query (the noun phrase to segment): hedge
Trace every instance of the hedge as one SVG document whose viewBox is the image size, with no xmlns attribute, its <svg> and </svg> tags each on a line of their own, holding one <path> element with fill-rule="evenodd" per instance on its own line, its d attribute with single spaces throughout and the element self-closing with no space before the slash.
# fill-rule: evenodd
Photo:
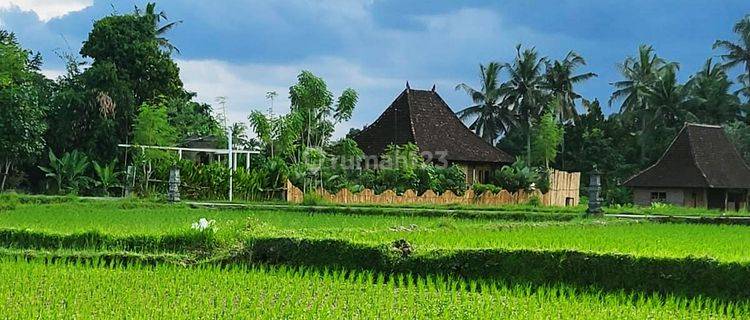
<svg viewBox="0 0 750 320">
<path fill-rule="evenodd" d="M 624 290 L 628 291 L 693 296 L 708 296 L 730 300 L 750 298 L 750 263 L 727 263 L 709 259 L 687 258 L 654 258 L 615 254 L 600 254 L 565 250 L 553 251 L 488 249 L 484 250 L 435 250 L 403 256 L 400 251 L 388 245 L 371 246 L 339 240 L 320 239 L 264 238 L 248 240 L 245 251 L 229 260 L 257 264 L 278 264 L 377 271 L 389 274 L 404 273 L 415 275 L 432 275 L 455 276 L 467 278 L 495 278 L 511 283 L 518 282 L 537 286 L 564 283 L 582 288 L 611 291 Z"/>
<path fill-rule="evenodd" d="M 19 249 L 85 249 L 108 250 L 118 250 L 138 252 L 192 252 L 209 251 L 215 247 L 214 234 L 207 232 L 190 232 L 162 235 L 140 235 L 118 236 L 109 235 L 94 231 L 70 234 L 56 234 L 29 230 L 9 229 L 0 229 L 0 247 Z"/>
</svg>

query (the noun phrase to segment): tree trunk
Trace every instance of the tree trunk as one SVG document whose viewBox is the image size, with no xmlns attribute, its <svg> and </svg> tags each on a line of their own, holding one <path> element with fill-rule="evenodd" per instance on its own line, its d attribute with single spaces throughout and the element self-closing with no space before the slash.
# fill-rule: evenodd
<svg viewBox="0 0 750 320">
<path fill-rule="evenodd" d="M 526 164 L 527 166 L 531 166 L 531 121 L 530 116 L 527 111 L 527 155 Z"/>
<path fill-rule="evenodd" d="M 0 191 L 4 191 L 5 190 L 5 186 L 7 179 L 10 170 L 11 162 L 10 160 L 6 160 L 4 166 L 4 173 L 3 175 L 2 182 L 0 185 Z"/>
</svg>

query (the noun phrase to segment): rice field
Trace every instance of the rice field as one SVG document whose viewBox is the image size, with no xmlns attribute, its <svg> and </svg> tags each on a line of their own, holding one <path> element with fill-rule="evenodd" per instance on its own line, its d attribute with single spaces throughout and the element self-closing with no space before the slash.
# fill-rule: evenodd
<svg viewBox="0 0 750 320">
<path fill-rule="evenodd" d="M 489 282 L 436 278 L 389 277 L 369 272 L 350 273 L 300 268 L 274 267 L 187 268 L 170 265 L 151 267 L 132 265 L 113 267 L 18 261 L 3 258 L 0 262 L 0 279 L 14 281 L 0 281 L 0 299 L 3 305 L 0 316 L 10 319 L 51 318 L 186 319 L 278 319 L 282 318 L 303 319 L 497 319 L 512 318 L 535 319 L 716 319 L 745 318 L 750 312 L 748 303 L 724 302 L 707 298 L 660 297 L 639 294 L 590 292 L 564 286 L 534 287 Z"/>
<path fill-rule="evenodd" d="M 683 224 L 664 224 L 648 222 L 634 222 L 605 219 L 581 219 L 568 222 L 530 222 L 398 216 L 350 215 L 273 211 L 216 210 L 158 205 L 132 208 L 118 203 L 66 203 L 46 205 L 23 205 L 13 210 L 0 213 L 0 229 L 14 229 L 56 234 L 76 234 L 94 231 L 111 236 L 156 236 L 190 234 L 190 225 L 201 218 L 216 220 L 216 238 L 225 245 L 255 237 L 277 237 L 335 239 L 372 245 L 385 244 L 404 239 L 418 251 L 441 249 L 495 249 L 572 250 L 597 253 L 613 253 L 647 257 L 676 258 L 694 257 L 715 259 L 726 262 L 750 262 L 750 230 L 747 226 Z"/>
<path fill-rule="evenodd" d="M 750 295 L 743 293 L 750 270 L 750 226 L 666 224 L 605 219 L 575 219 L 571 221 L 521 221 L 412 216 L 338 214 L 275 210 L 220 210 L 116 201 L 112 202 L 69 202 L 45 204 L 21 204 L 0 214 L 0 319 L 92 318 L 249 319 L 385 318 L 392 319 L 518 318 L 531 319 L 570 318 L 643 319 L 740 319 L 750 317 Z M 408 242 L 413 260 L 393 255 L 394 243 Z M 216 221 L 209 231 L 192 230 L 191 225 L 202 218 Z M 482 269 L 486 262 L 503 269 L 505 273 Z M 586 272 L 616 275 L 611 281 Z M 247 252 L 267 257 L 245 261 Z M 459 278 L 452 270 L 470 271 Z M 391 259 L 374 263 L 366 259 Z M 697 262 L 685 258 L 709 258 Z M 488 250 L 502 253 L 483 255 Z M 492 259 L 511 259 L 501 263 Z"/>
</svg>

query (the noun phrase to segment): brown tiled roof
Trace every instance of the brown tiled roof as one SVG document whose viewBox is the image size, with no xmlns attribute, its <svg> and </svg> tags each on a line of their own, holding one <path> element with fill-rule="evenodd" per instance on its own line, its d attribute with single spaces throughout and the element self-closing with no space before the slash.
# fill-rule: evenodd
<svg viewBox="0 0 750 320">
<path fill-rule="evenodd" d="M 445 102 L 435 91 L 417 90 L 406 88 L 374 123 L 355 136 L 353 138 L 366 155 L 381 155 L 389 144 L 401 145 L 410 142 L 416 144 L 421 151 L 437 152 L 442 151 L 447 152 L 446 160 L 457 162 L 496 163 L 510 163 L 514 161 L 513 157 L 483 140 L 466 127 Z"/>
<path fill-rule="evenodd" d="M 635 187 L 686 187 L 709 188 L 750 188 L 750 169 L 726 136 L 722 127 L 716 126 L 693 124 L 686 124 L 679 133 L 663 156 L 658 162 L 625 182 L 624 186 Z"/>
</svg>

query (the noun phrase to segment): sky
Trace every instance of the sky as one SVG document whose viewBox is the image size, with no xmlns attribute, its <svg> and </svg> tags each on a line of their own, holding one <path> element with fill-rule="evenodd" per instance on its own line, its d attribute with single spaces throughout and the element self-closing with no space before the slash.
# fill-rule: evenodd
<svg viewBox="0 0 750 320">
<path fill-rule="evenodd" d="M 289 109 L 288 91 L 301 70 L 309 70 L 324 79 L 336 96 L 349 86 L 359 92 L 360 98 L 352 120 L 337 127 L 336 136 L 342 136 L 352 127 L 360 128 L 376 119 L 409 82 L 412 88 L 428 89 L 435 85 L 438 92 L 455 111 L 472 103 L 467 94 L 455 90 L 456 84 L 465 83 L 479 89 L 479 64 L 492 61 L 512 62 L 517 44 L 536 49 L 549 59 L 562 59 L 571 49 L 583 56 L 588 64 L 579 71 L 597 73 L 597 77 L 577 87 L 578 92 L 588 99 L 600 99 L 605 107 L 612 90 L 610 83 L 621 79 L 616 65 L 635 53 L 640 44 L 652 44 L 659 56 L 680 63 L 680 78 L 684 81 L 701 68 L 706 59 L 719 55 L 711 47 L 716 39 L 736 40 L 731 26 L 750 11 L 750 1 L 662 0 L 657 1 L 567 0 L 450 1 L 348 0 L 332 1 L 171 0 L 157 2 L 157 9 L 166 13 L 170 21 L 183 21 L 166 36 L 181 52 L 173 55 L 181 70 L 181 76 L 188 90 L 196 92 L 199 101 L 215 104 L 216 97 L 225 96 L 230 120 L 243 123 L 252 109 L 268 110 L 270 104 L 265 93 L 275 90 L 279 94 L 274 104 L 274 113 L 283 113 Z M 44 58 L 43 72 L 51 78 L 63 74 L 64 66 L 61 54 L 78 52 L 94 21 L 111 14 L 132 12 L 134 6 L 145 7 L 145 1 L 119 0 L 0 0 L 0 28 L 15 32 L 24 47 L 41 53 Z M 618 111 L 615 104 L 604 112 Z"/>
</svg>

